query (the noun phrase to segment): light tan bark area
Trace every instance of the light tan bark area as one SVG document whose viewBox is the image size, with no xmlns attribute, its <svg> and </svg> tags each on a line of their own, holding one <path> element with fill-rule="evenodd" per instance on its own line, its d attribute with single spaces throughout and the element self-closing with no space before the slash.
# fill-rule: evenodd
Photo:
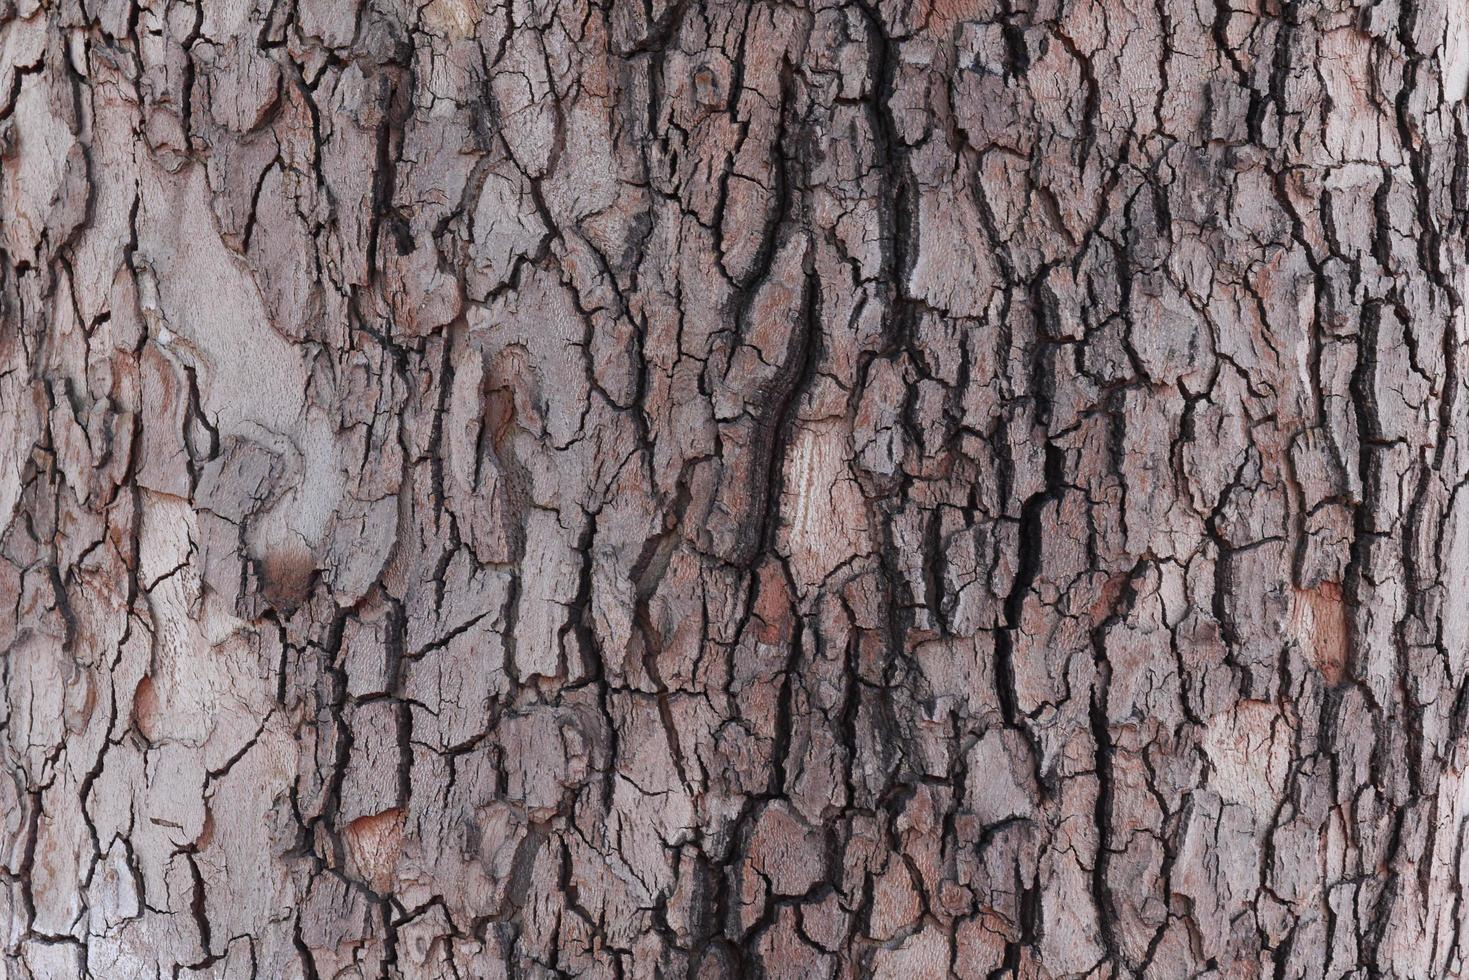
<svg viewBox="0 0 1469 980">
<path fill-rule="evenodd" d="M 1469 815 L 1469 407 L 1465 317 L 1469 15 L 1460 0 L 781 0 L 3 0 L 0 20 L 0 976 L 19 978 L 960 977 L 1441 977 L 1465 972 L 1464 821 Z"/>
</svg>

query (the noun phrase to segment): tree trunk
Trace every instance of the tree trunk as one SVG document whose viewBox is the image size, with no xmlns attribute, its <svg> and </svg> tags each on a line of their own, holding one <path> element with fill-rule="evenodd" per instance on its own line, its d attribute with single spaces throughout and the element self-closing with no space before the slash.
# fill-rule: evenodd
<svg viewBox="0 0 1469 980">
<path fill-rule="evenodd" d="M 1195 3 L 1184 0 L 878 0 L 770 2 L 9 0 L 0 5 L 0 813 L 4 974 L 15 978 L 666 977 L 1442 977 L 1464 972 L 1469 782 L 1469 377 L 1465 320 L 1469 10 L 1458 0 Z"/>
</svg>

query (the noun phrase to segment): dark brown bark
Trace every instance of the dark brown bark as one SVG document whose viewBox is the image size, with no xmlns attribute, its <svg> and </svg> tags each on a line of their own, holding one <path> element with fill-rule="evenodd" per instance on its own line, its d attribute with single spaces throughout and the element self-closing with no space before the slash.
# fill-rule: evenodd
<svg viewBox="0 0 1469 980">
<path fill-rule="evenodd" d="M 1437 977 L 1463 972 L 1469 525 L 1464 305 L 1469 14 L 1458 0 L 1297 3 L 945 0 L 774 3 L 10 0 L 0 6 L 0 855 L 4 975 L 19 977 Z"/>
</svg>

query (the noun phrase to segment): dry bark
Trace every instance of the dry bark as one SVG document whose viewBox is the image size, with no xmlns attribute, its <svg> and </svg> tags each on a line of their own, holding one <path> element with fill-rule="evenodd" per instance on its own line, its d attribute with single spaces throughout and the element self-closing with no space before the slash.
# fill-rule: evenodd
<svg viewBox="0 0 1469 980">
<path fill-rule="evenodd" d="M 1448 976 L 1462 973 L 1469 647 L 1469 425 L 1464 314 L 1469 12 L 1461 1 L 871 0 L 785 2 L 381 0 L 5 0 L 0 6 L 0 832 L 7 977 L 655 977 Z"/>
</svg>

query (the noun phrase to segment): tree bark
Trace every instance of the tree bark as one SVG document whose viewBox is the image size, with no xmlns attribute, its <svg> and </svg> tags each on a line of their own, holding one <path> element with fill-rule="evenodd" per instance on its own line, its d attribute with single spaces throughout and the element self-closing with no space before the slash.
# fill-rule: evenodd
<svg viewBox="0 0 1469 980">
<path fill-rule="evenodd" d="M 1464 822 L 1469 815 L 1469 410 L 1465 323 L 1469 10 L 1458 0 L 1195 3 L 1188 0 L 721 0 L 364 0 L 8 0 L 0 5 L 0 870 L 5 975 L 18 978 L 673 977 L 1441 977 L 1465 973 Z"/>
</svg>

